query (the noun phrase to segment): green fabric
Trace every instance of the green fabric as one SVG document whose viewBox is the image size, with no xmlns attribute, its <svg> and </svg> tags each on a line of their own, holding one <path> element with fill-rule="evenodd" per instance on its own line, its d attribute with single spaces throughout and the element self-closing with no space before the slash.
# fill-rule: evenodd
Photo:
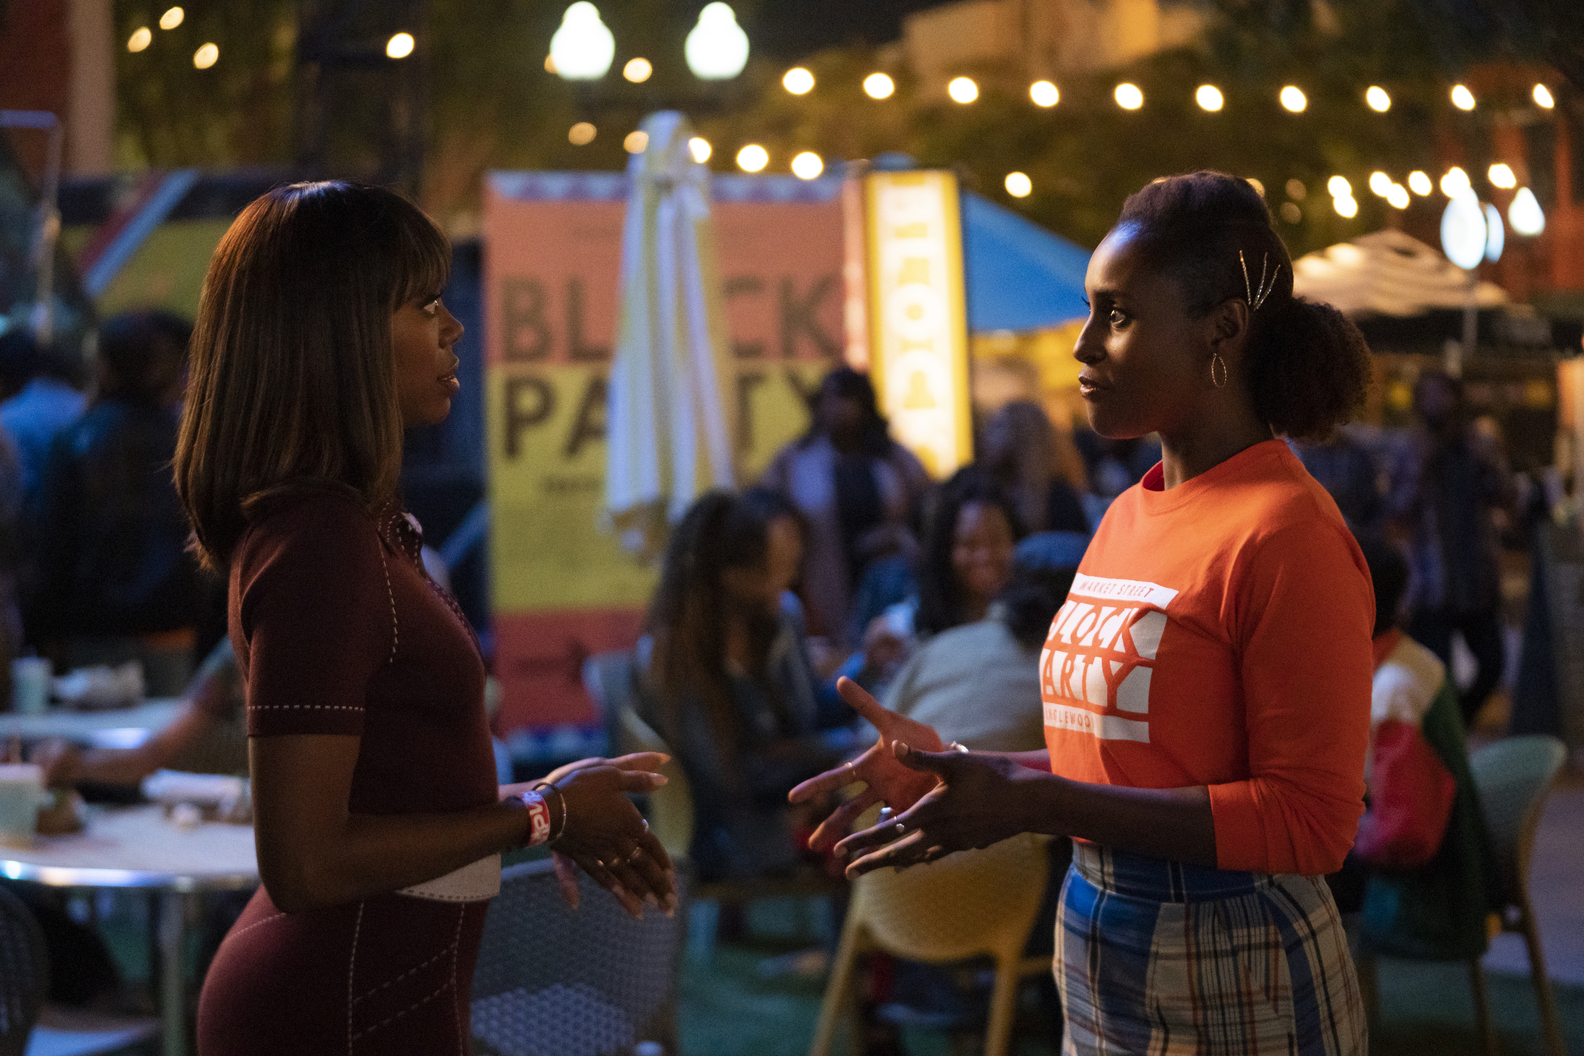
<svg viewBox="0 0 1584 1056">
<path fill-rule="evenodd" d="M 1455 683 L 1449 678 L 1444 680 L 1422 724 L 1423 736 L 1455 779 L 1456 791 L 1452 811 L 1440 849 L 1428 865 L 1407 873 L 1373 872 L 1367 879 L 1361 915 L 1361 935 L 1367 949 L 1377 954 L 1422 959 L 1458 959 L 1478 957 L 1488 949 L 1487 914 L 1503 905 L 1500 881 L 1468 759 L 1466 742 Z"/>
</svg>

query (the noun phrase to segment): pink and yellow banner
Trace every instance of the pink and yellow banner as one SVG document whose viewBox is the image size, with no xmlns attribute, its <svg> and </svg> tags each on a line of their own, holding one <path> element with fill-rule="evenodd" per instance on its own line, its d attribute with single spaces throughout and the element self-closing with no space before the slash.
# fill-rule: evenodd
<svg viewBox="0 0 1584 1056">
<path fill-rule="evenodd" d="M 484 214 L 487 420 L 496 670 L 503 692 L 498 724 L 502 730 L 594 721 L 598 715 L 582 686 L 581 667 L 589 655 L 634 644 L 658 570 L 631 557 L 600 524 L 604 492 L 607 381 L 615 332 L 626 175 L 598 173 L 493 173 L 487 181 Z M 843 235 L 839 180 L 717 176 L 712 179 L 712 207 L 733 364 L 738 481 L 754 481 L 778 448 L 807 428 L 806 396 L 843 354 Z"/>
</svg>

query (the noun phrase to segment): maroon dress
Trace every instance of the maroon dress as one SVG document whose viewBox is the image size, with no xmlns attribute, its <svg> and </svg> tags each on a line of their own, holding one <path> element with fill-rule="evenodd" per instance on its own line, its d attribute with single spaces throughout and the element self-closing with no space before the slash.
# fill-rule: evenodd
<svg viewBox="0 0 1584 1056">
<path fill-rule="evenodd" d="M 347 494 L 316 488 L 279 501 L 250 526 L 231 561 L 229 626 L 246 687 L 248 735 L 337 734 L 362 737 L 350 795 L 352 813 L 375 815 L 458 811 L 495 802 L 498 788 L 483 701 L 484 673 L 475 638 L 452 599 L 426 577 L 419 561 L 420 534 L 403 513 L 373 517 Z M 469 1052 L 469 991 L 488 900 L 446 901 L 393 892 L 338 906 L 290 913 L 277 910 L 262 886 L 224 941 L 205 980 L 198 1015 L 199 1056 L 409 1054 L 430 1055 Z"/>
</svg>

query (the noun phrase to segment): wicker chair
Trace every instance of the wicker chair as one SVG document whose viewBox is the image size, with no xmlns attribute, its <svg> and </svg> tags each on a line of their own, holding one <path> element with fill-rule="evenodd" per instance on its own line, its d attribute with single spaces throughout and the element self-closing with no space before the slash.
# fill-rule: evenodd
<svg viewBox="0 0 1584 1056">
<path fill-rule="evenodd" d="M 37 1020 L 47 996 L 49 969 L 44 937 L 37 923 L 25 905 L 8 891 L 0 887 L 0 1056 L 23 1056 L 29 1036 Z"/>
<path fill-rule="evenodd" d="M 1051 956 L 1024 956 L 1028 937 L 1040 911 L 1049 874 L 1048 839 L 1026 833 L 979 850 L 960 852 L 932 863 L 898 871 L 876 870 L 855 881 L 841 941 L 826 991 L 809 1056 L 828 1056 L 840 1013 L 854 1003 L 851 991 L 858 955 L 875 949 L 910 959 L 940 964 L 988 954 L 994 959 L 996 972 L 984 1049 L 986 1056 L 1005 1056 L 1010 1045 L 1018 985 L 1023 978 L 1051 970 Z"/>
<path fill-rule="evenodd" d="M 675 997 L 682 921 L 651 910 L 641 922 L 631 919 L 612 896 L 580 873 L 581 906 L 575 912 L 564 903 L 550 861 L 539 860 L 508 867 L 503 873 L 501 894 L 491 903 L 474 978 L 471 1008 L 473 1039 L 480 1056 L 601 1056 L 628 1052 L 648 1041 L 675 1052 Z"/>
</svg>

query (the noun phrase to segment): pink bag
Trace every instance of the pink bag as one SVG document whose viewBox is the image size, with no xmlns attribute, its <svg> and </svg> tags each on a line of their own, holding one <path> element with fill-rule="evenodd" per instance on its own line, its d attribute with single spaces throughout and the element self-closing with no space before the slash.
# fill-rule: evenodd
<svg viewBox="0 0 1584 1056">
<path fill-rule="evenodd" d="M 1357 857 L 1372 868 L 1398 871 L 1415 869 L 1432 860 L 1441 844 L 1455 796 L 1455 780 L 1417 727 L 1395 719 L 1382 720 L 1375 732 L 1373 791 L 1370 809 L 1361 820 L 1354 848 Z"/>
</svg>

